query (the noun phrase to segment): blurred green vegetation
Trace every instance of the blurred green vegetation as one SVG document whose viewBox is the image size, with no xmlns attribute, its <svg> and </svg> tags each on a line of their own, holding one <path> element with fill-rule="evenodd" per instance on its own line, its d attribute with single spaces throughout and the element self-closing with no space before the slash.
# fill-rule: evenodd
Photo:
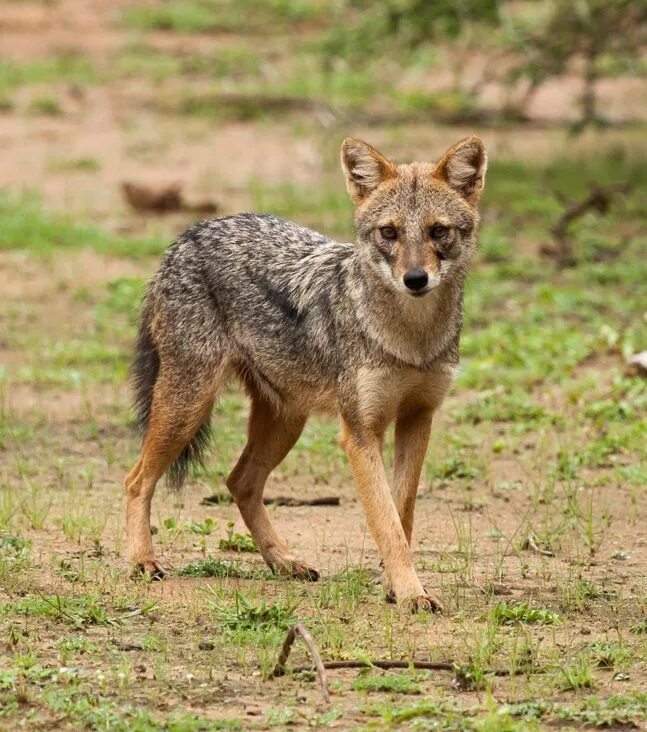
<svg viewBox="0 0 647 732">
<path fill-rule="evenodd" d="M 87 247 L 102 253 L 136 258 L 162 252 L 168 242 L 152 237 L 124 237 L 110 233 L 99 227 L 79 221 L 76 217 L 51 213 L 43 209 L 36 194 L 12 195 L 5 189 L 0 188 L 0 249 L 25 249 L 42 256 L 55 256 L 67 248 L 82 248 Z"/>
<path fill-rule="evenodd" d="M 524 119 L 537 92 L 547 81 L 568 73 L 580 77 L 580 90 L 572 100 L 579 110 L 574 130 L 610 121 L 597 100 L 597 81 L 611 75 L 646 75 L 645 53 L 646 5 L 627 0 L 607 4 L 604 0 L 515 2 L 465 0 L 461 3 L 391 0 L 377 4 L 362 0 L 280 0 L 235 2 L 231 0 L 171 1 L 128 6 L 114 15 L 116 27 L 131 31 L 126 45 L 91 58 L 74 53 L 60 53 L 49 58 L 24 62 L 0 60 L 0 109 L 12 110 L 17 87 L 46 85 L 52 99 L 68 85 L 78 88 L 135 79 L 166 85 L 164 95 L 157 94 L 148 102 L 165 112 L 247 120 L 286 114 L 299 110 L 370 119 L 424 119 L 433 113 L 435 120 L 495 122 Z M 207 35 L 209 43 L 160 44 L 153 34 L 160 31 L 180 36 Z M 504 91 L 496 104 L 484 102 L 480 94 L 487 84 L 496 84 Z"/>
<path fill-rule="evenodd" d="M 512 3 L 489 0 L 466 0 L 456 3 L 421 0 L 387 0 L 378 4 L 362 0 L 329 0 L 319 2 L 276 0 L 233 3 L 229 0 L 194 0 L 182 3 L 170 2 L 125 10 L 121 19 L 126 26 L 144 31 L 157 29 L 183 33 L 237 33 L 260 38 L 249 46 L 244 68 L 228 69 L 250 95 L 258 92 L 300 96 L 338 107 L 370 105 L 381 111 L 408 116 L 433 111 L 447 119 L 470 119 L 488 116 L 522 119 L 538 90 L 546 81 L 569 72 L 581 76 L 582 88 L 576 132 L 588 124 L 607 122 L 597 103 L 596 81 L 608 75 L 646 73 L 644 54 L 647 10 L 643 4 L 628 0 L 612 3 L 596 0 Z M 479 109 L 478 95 L 484 85 L 493 81 L 508 89 L 503 106 L 497 110 Z M 172 63 L 220 77 L 225 70 L 219 62 L 186 64 L 184 57 L 170 63 L 167 56 L 151 69 L 156 76 L 171 71 Z M 425 91 L 427 73 L 439 67 L 439 59 L 452 77 L 443 90 Z M 490 56 L 476 77 L 466 74 L 469 59 L 480 54 Z M 276 64 L 277 47 L 270 39 L 278 39 L 289 64 Z M 417 79 L 415 84 L 407 81 L 407 75 Z"/>
</svg>

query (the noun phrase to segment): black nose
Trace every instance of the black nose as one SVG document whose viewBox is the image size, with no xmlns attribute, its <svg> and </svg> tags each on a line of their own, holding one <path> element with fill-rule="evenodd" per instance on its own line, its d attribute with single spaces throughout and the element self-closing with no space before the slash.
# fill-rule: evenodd
<svg viewBox="0 0 647 732">
<path fill-rule="evenodd" d="M 423 270 L 419 268 L 409 269 L 404 275 L 403 280 L 407 288 L 415 291 L 420 290 L 428 284 L 428 274 Z"/>
</svg>

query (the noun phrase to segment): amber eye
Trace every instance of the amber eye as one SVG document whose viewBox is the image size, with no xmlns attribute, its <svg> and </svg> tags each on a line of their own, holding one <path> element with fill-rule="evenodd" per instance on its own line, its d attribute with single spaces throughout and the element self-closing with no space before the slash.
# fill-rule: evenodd
<svg viewBox="0 0 647 732">
<path fill-rule="evenodd" d="M 435 226 L 431 227 L 430 232 L 431 237 L 435 239 L 439 239 L 444 237 L 448 231 L 448 227 L 440 225 Z"/>
<path fill-rule="evenodd" d="M 396 229 L 392 226 L 384 226 L 379 229 L 380 233 L 382 237 L 389 240 L 393 240 L 397 238 L 397 233 Z"/>
</svg>

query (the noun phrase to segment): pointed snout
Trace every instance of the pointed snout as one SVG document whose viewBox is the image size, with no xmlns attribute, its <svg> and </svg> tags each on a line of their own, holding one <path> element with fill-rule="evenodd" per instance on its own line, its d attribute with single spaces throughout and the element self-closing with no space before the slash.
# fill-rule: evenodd
<svg viewBox="0 0 647 732">
<path fill-rule="evenodd" d="M 403 281 L 406 287 L 413 292 L 418 292 L 425 289 L 429 282 L 429 277 L 426 271 L 422 268 L 416 267 L 406 271 L 403 276 Z"/>
</svg>

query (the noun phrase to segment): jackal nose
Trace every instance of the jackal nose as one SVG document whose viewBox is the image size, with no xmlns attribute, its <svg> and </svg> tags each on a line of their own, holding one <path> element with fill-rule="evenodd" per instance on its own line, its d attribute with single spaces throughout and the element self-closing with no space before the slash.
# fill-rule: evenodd
<svg viewBox="0 0 647 732">
<path fill-rule="evenodd" d="M 413 268 L 404 273 L 403 280 L 405 285 L 408 289 L 416 291 L 424 288 L 428 283 L 428 274 L 423 269 L 417 268 Z"/>
</svg>

